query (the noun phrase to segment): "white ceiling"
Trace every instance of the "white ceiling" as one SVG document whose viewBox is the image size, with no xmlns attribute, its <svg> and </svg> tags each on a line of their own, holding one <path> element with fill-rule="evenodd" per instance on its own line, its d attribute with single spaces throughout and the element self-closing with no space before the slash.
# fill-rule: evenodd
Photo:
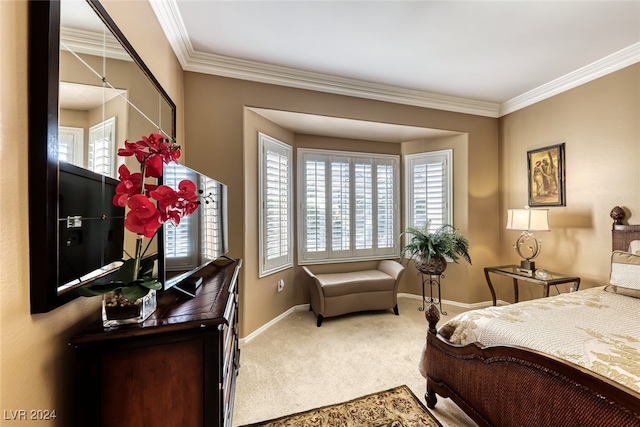
<svg viewBox="0 0 640 427">
<path fill-rule="evenodd" d="M 99 107 L 117 96 L 122 96 L 126 98 L 126 90 L 114 89 L 106 89 L 101 86 L 91 86 L 83 84 L 78 84 L 67 82 L 60 82 L 59 99 L 59 104 L 61 108 L 73 110 L 87 111 Z"/>
<path fill-rule="evenodd" d="M 497 117 L 616 70 L 640 61 L 640 1 L 480 1 L 383 1 L 355 0 L 345 1 L 149 0 L 184 69 L 199 72 L 427 107 Z"/>
</svg>

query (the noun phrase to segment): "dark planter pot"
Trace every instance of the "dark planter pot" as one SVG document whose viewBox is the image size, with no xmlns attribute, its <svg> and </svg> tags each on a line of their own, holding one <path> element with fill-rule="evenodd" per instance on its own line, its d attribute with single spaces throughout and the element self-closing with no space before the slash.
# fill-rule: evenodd
<svg viewBox="0 0 640 427">
<path fill-rule="evenodd" d="M 430 275 L 440 275 L 446 270 L 447 266 L 447 260 L 443 257 L 431 257 L 428 263 L 425 258 L 420 255 L 416 255 L 415 260 L 415 265 L 417 270 L 423 274 Z"/>
</svg>

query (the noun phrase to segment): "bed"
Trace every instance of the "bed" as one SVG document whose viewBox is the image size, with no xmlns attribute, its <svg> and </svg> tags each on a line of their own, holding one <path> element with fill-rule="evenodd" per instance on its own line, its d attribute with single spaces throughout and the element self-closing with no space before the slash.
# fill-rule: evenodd
<svg viewBox="0 0 640 427">
<path fill-rule="evenodd" d="M 604 286 L 501 307 L 494 307 L 462 313 L 438 329 L 439 313 L 436 304 L 429 304 L 426 315 L 429 326 L 425 345 L 420 364 L 420 371 L 426 379 L 426 401 L 429 408 L 435 408 L 438 395 L 452 400 L 480 426 L 508 427 L 513 426 L 640 426 L 640 328 L 637 320 L 640 313 L 640 290 L 630 289 L 640 285 L 640 255 L 634 255 L 640 236 L 640 225 L 623 224 L 625 213 L 616 206 L 610 213 L 614 221 L 612 233 L 612 274 L 606 290 Z M 536 328 L 526 328 L 527 322 L 536 322 Z M 627 281 L 634 282 L 627 288 Z"/>
</svg>

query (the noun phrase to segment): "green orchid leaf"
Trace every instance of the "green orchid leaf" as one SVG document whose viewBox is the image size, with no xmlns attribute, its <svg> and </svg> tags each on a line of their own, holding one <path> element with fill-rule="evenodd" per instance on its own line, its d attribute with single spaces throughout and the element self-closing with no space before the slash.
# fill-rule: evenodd
<svg viewBox="0 0 640 427">
<path fill-rule="evenodd" d="M 140 267 L 139 276 L 144 278 L 152 276 L 154 267 L 154 263 L 155 263 L 153 259 L 146 259 L 141 261 Z"/>
<path fill-rule="evenodd" d="M 124 297 L 130 300 L 134 301 L 145 296 L 149 292 L 149 288 L 142 286 L 138 284 L 127 286 L 122 288 L 121 291 Z"/>
<path fill-rule="evenodd" d="M 115 277 L 115 281 L 120 281 L 127 284 L 133 282 L 135 263 L 135 259 L 127 259 L 123 264 L 116 273 Z"/>
<path fill-rule="evenodd" d="M 122 282 L 110 282 L 112 283 L 85 285 L 87 286 L 80 287 L 78 291 L 81 296 L 89 297 L 102 295 L 120 288 L 124 285 Z"/>
<path fill-rule="evenodd" d="M 157 279 L 153 278 L 152 279 L 141 281 L 140 285 L 149 289 L 157 290 L 161 290 L 162 289 L 162 285 Z"/>
</svg>

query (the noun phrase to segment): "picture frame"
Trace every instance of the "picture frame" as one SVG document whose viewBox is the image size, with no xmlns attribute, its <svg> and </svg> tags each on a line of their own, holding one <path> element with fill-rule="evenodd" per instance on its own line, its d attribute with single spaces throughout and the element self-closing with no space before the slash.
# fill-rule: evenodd
<svg viewBox="0 0 640 427">
<path fill-rule="evenodd" d="M 556 206 L 566 206 L 565 175 L 565 143 L 562 143 L 528 151 L 527 150 L 528 173 L 528 186 L 529 206 L 533 207 Z"/>
</svg>

